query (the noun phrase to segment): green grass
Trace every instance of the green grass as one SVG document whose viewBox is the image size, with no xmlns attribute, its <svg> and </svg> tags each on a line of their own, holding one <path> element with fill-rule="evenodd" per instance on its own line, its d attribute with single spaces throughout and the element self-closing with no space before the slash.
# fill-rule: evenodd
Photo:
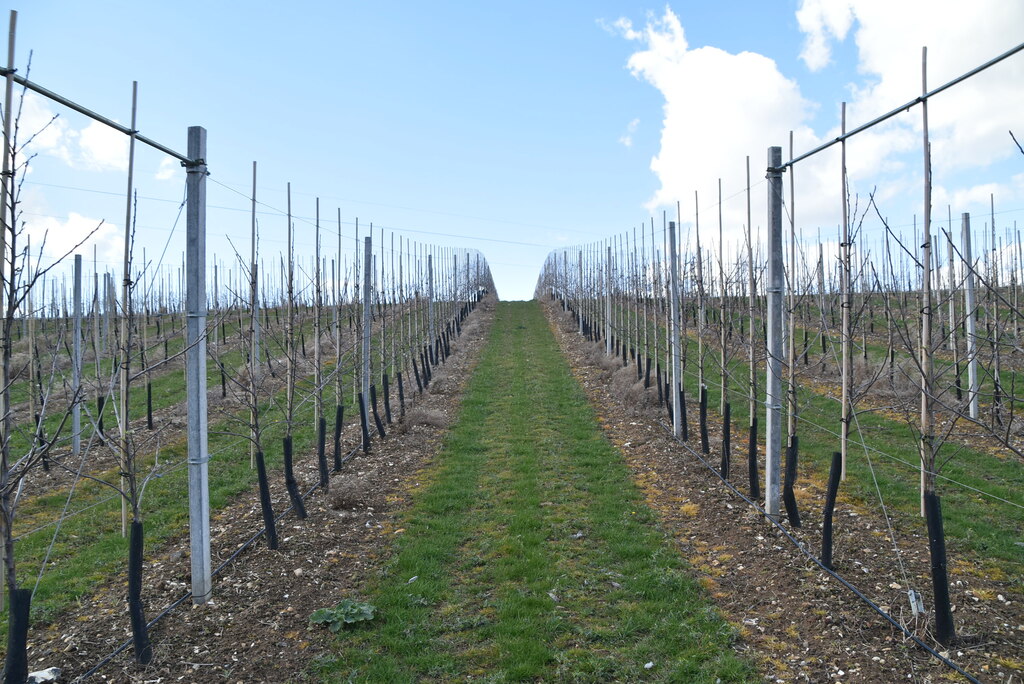
<svg viewBox="0 0 1024 684">
<path fill-rule="evenodd" d="M 1024 548 L 1017 543 L 1024 532 L 1024 509 L 1001 502 L 985 494 L 1024 505 L 1024 469 L 1014 454 L 1003 459 L 986 452 L 950 442 L 943 446 L 939 454 L 941 477 L 937 482 L 952 562 L 964 553 L 985 564 L 994 564 L 1013 578 L 1019 587 L 1024 580 Z M 928 539 L 924 519 L 919 516 L 919 471 L 913 469 L 920 461 L 917 436 L 909 424 L 875 412 L 861 412 L 851 432 L 851 440 L 863 441 L 869 448 L 867 457 L 863 446 L 850 444 L 846 478 L 839 490 L 872 507 L 878 506 L 879 492 L 890 513 L 896 513 L 905 528 Z M 800 477 L 811 475 L 824 482 L 827 477 L 833 451 L 839 451 L 840 403 L 798 385 L 798 405 L 802 421 L 797 425 L 800 442 Z M 727 391 L 734 425 L 745 431 L 748 421 L 747 382 L 749 368 L 744 361 L 746 352 L 731 349 L 728 364 L 729 380 Z M 685 364 L 684 383 L 688 401 L 691 442 L 699 444 L 698 419 L 697 342 L 694 337 L 684 341 Z M 705 336 L 705 365 L 709 417 L 718 415 L 720 391 L 719 354 L 716 331 Z M 745 482 L 745 466 L 738 462 L 746 456 L 746 440 L 733 440 L 733 482 Z M 758 395 L 762 466 L 764 430 L 764 369 L 758 368 Z M 885 348 L 869 344 L 869 355 L 876 359 L 884 358 Z M 820 509 L 801 512 L 806 516 L 820 516 Z M 812 344 L 811 356 L 820 355 L 820 345 Z M 665 335 L 659 321 L 655 328 L 659 335 Z M 718 434 L 721 428 L 709 426 L 709 430 Z M 802 343 L 802 332 L 798 331 L 797 340 Z M 720 425 L 720 416 L 712 420 Z"/>
<path fill-rule="evenodd" d="M 94 503 L 98 505 L 65 521 L 48 566 L 40 581 L 33 602 L 31 619 L 35 623 L 51 620 L 76 601 L 94 592 L 97 587 L 123 571 L 127 556 L 127 539 L 120 537 L 120 498 L 104 501 L 114 491 L 91 481 L 82 481 L 76 491 L 71 510 L 82 510 Z M 150 481 L 143 499 L 147 554 L 186 531 L 188 522 L 187 471 L 183 466 Z M 209 438 L 210 463 L 209 478 L 210 507 L 213 512 L 226 505 L 231 498 L 255 487 L 255 471 L 250 468 L 248 444 L 218 430 L 222 425 L 211 424 Z M 19 584 L 32 588 L 55 528 L 48 527 L 16 541 Z M 62 490 L 30 500 L 20 512 L 22 526 L 34 521 L 49 522 L 65 503 L 68 491 Z M 274 469 L 281 461 L 282 422 L 270 426 L 264 434 L 268 468 Z M 297 463 L 314 449 L 314 429 L 299 427 L 294 436 Z M 181 462 L 186 456 L 186 444 L 182 441 L 163 445 L 160 455 L 161 463 Z M 312 404 L 308 403 L 295 414 L 298 425 L 312 425 Z M 7 623 L 5 610 L 0 616 L 0 638 L 6 635 Z M 103 474 L 109 482 L 117 479 L 116 471 Z M 273 412 L 267 412 L 264 421 L 277 419 Z M 151 458 L 144 458 L 143 473 L 152 462 Z M 271 470 L 271 478 L 281 477 L 275 470 Z M 350 418 L 347 434 L 352 435 Z"/>
<path fill-rule="evenodd" d="M 115 491 L 92 480 L 82 480 L 76 488 L 70 511 L 85 511 L 65 520 L 33 599 L 31 618 L 33 624 L 49 621 L 123 571 L 127 556 L 127 539 L 120 536 L 120 498 L 106 501 Z M 223 417 L 209 425 L 209 486 L 211 511 L 217 511 L 237 495 L 255 488 L 256 475 L 249 465 L 249 446 L 226 431 L 238 431 L 247 419 L 247 411 L 241 411 L 238 419 Z M 64 487 L 20 502 L 14 535 L 26 534 L 15 543 L 19 586 L 33 587 L 55 530 L 52 526 L 24 534 L 55 519 L 64 506 L 69 492 Z M 180 467 L 154 479 L 147 485 L 142 503 L 146 534 L 147 555 L 188 529 L 187 469 Z M 282 391 L 277 401 L 266 400 L 261 414 L 266 459 L 271 478 L 278 478 L 284 432 Z M 184 374 L 179 371 L 153 376 L 153 410 L 183 404 L 185 392 Z M 297 467 L 314 450 L 313 403 L 304 401 L 296 412 L 294 440 Z M 161 441 L 159 458 L 162 464 L 181 462 L 186 458 L 186 445 L 183 437 L 174 442 Z M 132 415 L 144 414 L 145 383 L 140 379 L 133 395 Z M 140 452 L 140 473 L 146 473 L 153 462 L 153 453 Z M 208 379 L 211 389 L 220 378 L 216 365 L 208 362 Z M 7 636 L 7 610 L 0 612 L 0 640 Z M 346 406 L 346 435 L 351 439 L 353 406 Z M 91 474 L 112 483 L 118 479 L 116 470 Z M 144 430 L 140 436 L 144 442 L 148 436 Z M 157 446 L 149 442 L 144 448 L 151 449 Z M 233 358 L 242 352 L 231 352 Z"/>
<path fill-rule="evenodd" d="M 366 599 L 378 608 L 377 620 L 339 635 L 336 655 L 318 662 L 318 671 L 327 681 L 451 681 L 477 677 L 490 681 L 660 681 L 703 682 L 752 680 L 754 671 L 731 651 L 732 629 L 719 618 L 643 502 L 621 457 L 601 433 L 592 410 L 559 351 L 537 302 L 500 304 L 491 337 L 466 392 L 459 417 L 404 520 L 393 559 Z"/>
<path fill-rule="evenodd" d="M 115 578 L 114 591 L 118 590 L 117 577 L 123 574 L 127 557 L 127 540 L 120 535 L 120 499 L 110 498 L 114 490 L 84 478 L 75 490 L 70 512 L 83 511 L 65 520 L 35 594 L 30 618 L 33 625 L 50 621 Z M 212 416 L 209 428 L 209 482 L 211 511 L 217 511 L 239 495 L 255 489 L 256 474 L 249 466 L 249 444 L 225 432 L 244 430 L 249 412 L 241 410 L 234 419 L 223 414 Z M 23 537 L 15 542 L 18 582 L 21 587 L 32 588 L 53 537 L 54 526 L 39 527 L 55 521 L 66 502 L 69 489 L 63 488 L 19 501 L 14 533 Z M 178 468 L 150 481 L 142 502 L 146 534 L 147 558 L 188 529 L 187 469 Z M 279 479 L 283 436 L 283 390 L 274 398 L 264 399 L 261 414 L 266 461 L 271 479 Z M 153 410 L 184 405 L 185 381 L 182 370 L 164 366 L 153 375 Z M 295 417 L 294 445 L 297 468 L 314 453 L 313 402 L 300 402 Z M 187 456 L 184 436 L 177 442 L 146 443 L 150 434 L 140 430 L 140 472 L 146 473 L 153 462 L 153 451 L 159 446 L 161 464 L 180 462 Z M 130 414 L 134 419 L 145 416 L 145 380 L 141 377 L 132 386 Z M 346 390 L 346 441 L 353 439 L 353 417 L 358 415 Z M 220 358 L 228 368 L 237 367 L 244 362 L 244 353 L 234 348 Z M 209 389 L 215 389 L 220 382 L 218 366 L 208 359 L 207 374 Z M 0 654 L 4 653 L 8 625 L 6 609 L 0 612 Z M 118 477 L 116 470 L 90 474 L 114 483 Z M 298 378 L 298 391 L 313 386 L 309 378 Z M 172 353 L 184 344 L 180 338 L 169 340 Z M 107 422 L 113 428 L 113 409 L 108 405 Z M 342 384 L 351 388 L 351 376 L 347 372 Z M 326 401 L 333 406 L 333 393 L 329 386 Z M 307 320 L 301 328 L 311 332 L 313 323 Z M 25 438 L 24 432 L 12 435 L 12 441 Z M 413 395 L 414 387 L 406 383 L 407 396 Z M 86 435 L 91 430 L 82 416 Z M 325 365 L 325 371 L 331 369 L 333 359 Z"/>
</svg>

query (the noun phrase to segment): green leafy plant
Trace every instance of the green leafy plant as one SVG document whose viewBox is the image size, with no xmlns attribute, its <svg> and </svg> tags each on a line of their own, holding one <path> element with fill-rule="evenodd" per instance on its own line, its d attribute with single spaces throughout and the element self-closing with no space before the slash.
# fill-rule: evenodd
<svg viewBox="0 0 1024 684">
<path fill-rule="evenodd" d="M 352 601 L 351 599 L 344 599 L 332 608 L 322 608 L 315 611 L 310 618 L 310 624 L 326 624 L 332 633 L 336 633 L 348 625 L 372 620 L 375 615 L 375 607 L 368 603 Z"/>
</svg>

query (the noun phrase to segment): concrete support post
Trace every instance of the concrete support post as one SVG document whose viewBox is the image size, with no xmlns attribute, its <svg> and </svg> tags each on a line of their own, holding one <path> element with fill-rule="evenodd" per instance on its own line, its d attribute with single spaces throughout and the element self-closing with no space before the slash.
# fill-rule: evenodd
<svg viewBox="0 0 1024 684">
<path fill-rule="evenodd" d="M 783 347 L 782 340 L 784 271 L 782 229 L 782 194 L 781 147 L 770 147 L 768 153 L 768 229 L 767 320 L 766 408 L 766 446 L 765 509 L 768 515 L 778 517 L 780 513 L 780 469 L 782 434 L 781 428 L 782 400 L 781 378 L 783 358 Z"/>
<path fill-rule="evenodd" d="M 188 157 L 193 161 L 186 166 L 187 199 L 186 276 L 186 363 L 189 489 L 192 594 L 194 603 L 203 604 L 211 599 L 212 589 L 209 521 L 207 399 L 206 338 L 206 129 L 197 126 L 188 128 Z"/>
</svg>

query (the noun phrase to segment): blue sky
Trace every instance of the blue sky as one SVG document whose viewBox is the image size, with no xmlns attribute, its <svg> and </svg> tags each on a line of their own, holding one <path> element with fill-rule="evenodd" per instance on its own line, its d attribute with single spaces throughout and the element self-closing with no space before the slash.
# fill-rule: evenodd
<svg viewBox="0 0 1024 684">
<path fill-rule="evenodd" d="M 330 3 L 62 2 L 34 0 L 19 9 L 17 62 L 21 74 L 33 49 L 31 79 L 109 117 L 128 123 L 132 80 L 139 81 L 139 131 L 182 152 L 189 124 L 209 130 L 209 252 L 224 264 L 234 258 L 227 237 L 244 255 L 248 250 L 248 199 L 252 160 L 259 162 L 258 199 L 283 211 L 286 184 L 291 181 L 299 251 L 312 254 L 314 201 L 319 196 L 325 230 L 333 232 L 340 206 L 347 250 L 354 249 L 354 219 L 432 244 L 478 248 L 489 258 L 502 298 L 529 298 L 548 251 L 622 233 L 683 201 L 683 228 L 691 228 L 694 190 L 703 216 L 716 214 L 714 187 L 721 176 L 727 197 L 741 190 L 745 155 L 750 155 L 754 183 L 762 181 L 766 148 L 796 128 L 798 152 L 838 132 L 838 102 L 850 99 L 852 125 L 911 98 L 920 86 L 920 45 L 929 44 L 935 85 L 1012 46 L 1024 36 L 1024 9 L 1016 2 L 947 3 L 913 26 L 917 2 L 895 11 L 869 0 L 650 4 L 634 2 L 334 2 Z M 57 106 L 39 101 L 26 118 L 26 130 L 60 114 L 38 141 L 23 196 L 24 218 L 35 231 L 49 229 L 52 248 L 102 218 L 110 225 L 96 237 L 101 268 L 118 269 L 126 181 L 124 142 Z M 934 103 L 937 208 L 977 212 L 995 191 L 1001 221 L 1024 220 L 1024 167 L 1005 131 L 1023 111 L 1024 54 L 994 71 L 977 88 Z M 920 185 L 919 115 L 911 115 L 864 142 L 850 144 L 852 187 L 863 193 L 882 183 L 881 196 L 898 223 L 911 224 Z M 140 149 L 137 159 L 139 245 L 151 259 L 167 245 L 167 263 L 179 263 L 184 244 L 182 224 L 171 233 L 184 185 L 182 172 L 153 151 Z M 808 230 L 835 230 L 840 202 L 822 200 L 839 181 L 828 155 L 799 170 L 797 211 Z M 268 262 L 284 245 L 285 219 L 267 208 L 260 216 L 261 250 Z M 727 240 L 736 241 L 746 218 L 733 199 L 725 208 Z M 762 224 L 764 186 L 758 186 L 752 224 Z"/>
</svg>

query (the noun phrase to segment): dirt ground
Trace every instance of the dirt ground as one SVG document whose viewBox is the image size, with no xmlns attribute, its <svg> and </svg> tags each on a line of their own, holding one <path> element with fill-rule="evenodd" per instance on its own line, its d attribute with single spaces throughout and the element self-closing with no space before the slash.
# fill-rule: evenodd
<svg viewBox="0 0 1024 684">
<path fill-rule="evenodd" d="M 359 599 L 367 584 L 385 570 L 392 539 L 403 530 L 395 522 L 435 454 L 460 401 L 462 383 L 478 356 L 493 317 L 494 301 L 485 301 L 471 317 L 445 366 L 437 371 L 430 391 L 417 398 L 405 419 L 366 455 L 359 453 L 332 480 L 329 494 L 315 493 L 306 501 L 309 517 L 302 521 L 289 513 L 279 524 L 280 550 L 271 552 L 261 538 L 215 578 L 214 601 L 201 607 L 184 602 L 153 627 L 154 663 L 142 669 L 133 664 L 130 647 L 104 666 L 90 681 L 147 682 L 276 682 L 305 680 L 310 663 L 329 652 L 331 637 L 324 628 L 310 629 L 308 615 L 345 597 Z M 598 347 L 581 339 L 563 312 L 551 306 L 552 327 L 611 440 L 624 454 L 650 505 L 658 511 L 665 530 L 692 565 L 717 606 L 739 633 L 737 646 L 754 660 L 767 682 L 926 682 L 962 680 L 915 646 L 811 562 L 665 431 L 656 392 L 634 382 L 635 370 L 605 357 Z M 892 534 L 882 516 L 841 496 L 836 509 L 835 569 L 932 646 L 928 617 L 913 619 L 905 596 L 914 587 L 930 604 L 927 540 L 900 530 L 898 519 Z M 1024 591 L 990 568 L 962 560 L 951 550 L 950 579 L 959 643 L 944 653 L 985 682 L 1024 682 Z M 33 670 L 56 665 L 64 669 L 63 681 L 72 681 L 129 638 L 124 578 L 115 578 L 59 621 L 30 633 L 30 665 Z M 150 618 L 188 590 L 189 567 L 187 529 L 146 564 L 144 597 Z M 215 565 L 227 558 L 262 525 L 255 490 L 216 515 L 212 525 Z M 817 555 L 823 484 L 803 479 L 796 490 L 806 524 L 793 535 Z M 303 490 L 316 483 L 315 458 L 309 455 L 299 461 Z M 286 500 L 280 473 L 273 474 L 274 510 L 283 510 Z M 735 455 L 732 481 L 744 492 L 745 464 Z M 711 463 L 718 464 L 721 426 L 712 424 Z M 745 430 L 733 429 L 734 455 L 743 453 Z M 901 551 L 902 567 L 894 561 L 893 538 Z M 347 426 L 348 444 L 354 439 L 354 425 Z"/>
<path fill-rule="evenodd" d="M 331 636 L 324 627 L 310 628 L 309 617 L 315 609 L 334 606 L 342 598 L 359 599 L 361 590 L 380 572 L 394 536 L 403 532 L 392 523 L 418 485 L 418 477 L 439 449 L 445 429 L 457 412 L 462 386 L 477 358 L 493 319 L 494 303 L 490 298 L 481 303 L 467 321 L 445 364 L 436 370 L 430 388 L 412 402 L 403 421 L 392 426 L 385 440 L 374 438 L 370 454 L 358 453 L 333 476 L 326 496 L 318 490 L 305 501 L 309 517 L 301 521 L 291 512 L 278 523 L 279 550 L 271 551 L 262 538 L 244 551 L 214 579 L 214 600 L 200 607 L 186 601 L 163 617 L 150 632 L 155 657 L 149 667 L 135 666 L 130 646 L 91 677 L 89 681 L 146 682 L 270 682 L 303 681 L 312 660 L 329 651 Z M 73 681 L 130 638 L 123 577 L 98 588 L 94 595 L 50 626 L 30 630 L 29 657 L 32 671 L 54 666 L 63 668 L 62 681 Z M 149 620 L 189 590 L 188 534 L 185 529 L 180 537 L 147 561 L 144 571 L 144 599 Z M 218 566 L 263 526 L 256 489 L 214 515 L 211 524 L 213 563 Z M 296 459 L 296 475 L 304 492 L 318 481 L 314 454 Z M 271 474 L 275 512 L 285 510 L 288 502 L 279 471 Z M 356 425 L 349 423 L 344 432 L 350 449 L 358 438 Z"/>
<path fill-rule="evenodd" d="M 601 425 L 612 442 L 621 449 L 647 499 L 725 617 L 736 627 L 740 636 L 737 646 L 755 661 L 767 682 L 874 682 L 964 680 L 923 651 L 801 553 L 785 536 L 732 491 L 699 459 L 700 439 L 692 439 L 688 448 L 674 441 L 664 424 L 666 410 L 658 406 L 656 389 L 636 381 L 636 367 L 605 356 L 601 347 L 578 336 L 573 320 L 556 305 L 547 305 L 552 328 L 597 411 Z M 891 532 L 883 515 L 843 497 L 841 490 L 835 513 L 835 569 L 913 633 L 984 682 L 1024 682 L 1024 590 L 996 569 L 962 559 L 951 544 L 950 584 L 958 642 L 947 650 L 933 640 L 929 614 L 914 619 L 907 598 L 908 587 L 920 592 L 927 608 L 932 601 L 927 538 L 901 530 L 899 518 L 893 519 Z M 788 531 L 816 557 L 820 553 L 824 484 L 805 478 L 797 482 L 796 495 L 804 522 L 802 529 Z M 746 494 L 746 427 L 731 430 L 733 458 L 731 483 Z M 704 458 L 717 470 L 721 456 L 721 422 L 713 410 L 709 414 L 710 455 Z M 697 406 L 688 401 L 691 435 L 696 427 Z"/>
</svg>

